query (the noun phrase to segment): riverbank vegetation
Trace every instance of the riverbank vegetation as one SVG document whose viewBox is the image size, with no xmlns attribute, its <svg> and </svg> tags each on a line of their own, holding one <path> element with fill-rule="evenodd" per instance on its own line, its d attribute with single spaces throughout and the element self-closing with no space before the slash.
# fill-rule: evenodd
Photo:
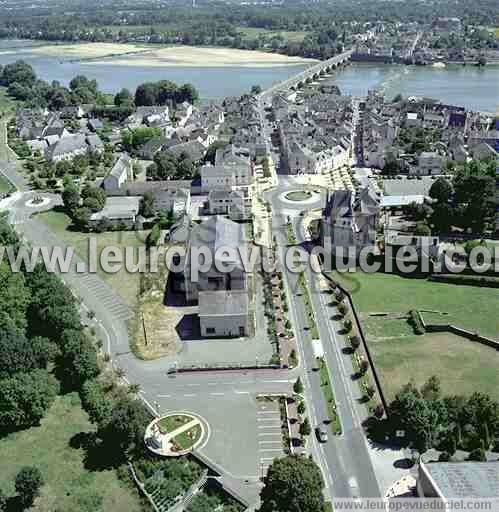
<svg viewBox="0 0 499 512">
<path fill-rule="evenodd" d="M 334 3 L 334 10 L 329 2 L 309 5 L 304 10 L 301 4 L 292 5 L 288 3 L 270 8 L 250 5 L 222 4 L 215 2 L 191 7 L 176 5 L 170 7 L 147 5 L 132 2 L 124 6 L 121 2 L 111 3 L 104 7 L 80 8 L 66 14 L 57 4 L 36 8 L 29 17 L 24 9 L 10 7 L 4 23 L 0 23 L 0 37 L 10 37 L 56 41 L 72 41 L 178 44 L 193 46 L 219 46 L 242 49 L 260 49 L 292 55 L 324 59 L 332 56 L 354 41 L 354 35 L 363 29 L 364 23 L 378 21 L 382 12 L 384 22 L 406 24 L 408 20 L 426 23 L 433 18 L 458 16 L 465 25 L 497 26 L 499 22 L 494 3 L 487 0 L 477 0 L 471 9 L 467 0 L 432 2 L 419 0 L 401 5 L 384 0 L 367 3 L 361 0 L 350 1 L 341 0 Z"/>
</svg>

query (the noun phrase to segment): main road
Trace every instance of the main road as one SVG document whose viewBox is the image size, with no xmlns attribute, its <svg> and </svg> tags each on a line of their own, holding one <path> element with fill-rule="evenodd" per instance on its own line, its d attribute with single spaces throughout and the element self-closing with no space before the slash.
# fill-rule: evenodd
<svg viewBox="0 0 499 512">
<path fill-rule="evenodd" d="M 342 427 L 342 434 L 338 436 L 329 436 L 329 442 L 314 446 L 315 458 L 323 470 L 332 497 L 380 497 L 381 493 L 361 423 L 365 416 L 364 406 L 358 402 L 361 394 L 356 383 L 350 378 L 353 373 L 341 351 L 344 344 L 331 319 L 333 312 L 328 303 L 328 296 L 322 292 L 318 283 L 318 276 L 308 267 L 305 274 L 311 296 L 324 355 L 330 374 L 338 412 L 340 416 Z M 329 416 L 321 385 L 320 373 L 313 370 L 317 365 L 310 332 L 304 328 L 308 323 L 305 307 L 299 292 L 298 275 L 289 271 L 283 263 L 283 273 L 287 282 L 289 297 L 290 311 L 301 355 L 305 393 L 313 427 L 322 424 Z M 281 199 L 287 190 L 296 190 L 297 187 L 287 183 L 285 178 L 281 177 L 280 186 L 266 195 L 272 204 L 273 216 L 273 235 L 276 239 L 282 264 L 288 242 L 285 225 L 289 216 L 292 222 L 298 242 L 304 244 L 306 237 L 301 223 L 303 207 L 290 205 Z"/>
</svg>

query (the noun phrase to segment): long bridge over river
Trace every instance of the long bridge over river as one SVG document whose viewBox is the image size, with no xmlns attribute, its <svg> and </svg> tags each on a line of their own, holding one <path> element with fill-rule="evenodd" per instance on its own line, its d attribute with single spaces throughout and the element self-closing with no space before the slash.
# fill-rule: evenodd
<svg viewBox="0 0 499 512">
<path fill-rule="evenodd" d="M 281 91 L 294 90 L 301 87 L 307 79 L 318 79 L 321 73 L 328 73 L 333 71 L 339 66 L 347 62 L 350 58 L 354 50 L 348 50 L 327 60 L 318 63 L 308 68 L 296 75 L 276 84 L 261 92 L 258 97 L 259 101 L 263 103 L 264 102 L 271 99 L 274 94 Z"/>
</svg>

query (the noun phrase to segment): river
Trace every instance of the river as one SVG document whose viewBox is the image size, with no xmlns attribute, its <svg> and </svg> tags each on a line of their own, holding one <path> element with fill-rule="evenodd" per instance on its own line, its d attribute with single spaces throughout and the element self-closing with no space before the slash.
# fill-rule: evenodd
<svg viewBox="0 0 499 512">
<path fill-rule="evenodd" d="M 16 41 L 0 40 L 0 64 L 6 64 L 20 58 L 31 64 L 39 77 L 48 81 L 57 80 L 66 85 L 78 73 L 98 81 L 101 91 L 115 92 L 124 87 L 134 90 L 140 83 L 165 79 L 180 83 L 190 82 L 199 90 L 202 98 L 212 99 L 241 94 L 250 90 L 251 86 L 257 84 L 264 88 L 296 74 L 305 69 L 306 65 L 259 67 L 226 66 L 222 67 L 160 67 L 116 65 L 109 58 L 109 64 L 63 60 L 59 57 L 29 52 L 30 45 L 39 44 L 26 41 Z M 487 66 L 483 67 L 451 65 L 441 69 L 430 66 L 414 66 L 355 63 L 336 73 L 334 79 L 343 94 L 364 95 L 372 88 L 382 88 L 390 99 L 397 94 L 423 96 L 439 99 L 446 103 L 464 106 L 469 109 L 496 113 L 499 102 L 499 66 Z M 1 52 L 18 46 L 21 51 L 17 54 Z"/>
</svg>

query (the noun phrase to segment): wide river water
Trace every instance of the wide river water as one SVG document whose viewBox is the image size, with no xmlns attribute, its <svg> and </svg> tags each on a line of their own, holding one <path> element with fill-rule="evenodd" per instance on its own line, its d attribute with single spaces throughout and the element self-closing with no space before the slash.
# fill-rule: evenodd
<svg viewBox="0 0 499 512">
<path fill-rule="evenodd" d="M 102 64 L 64 60 L 54 56 L 43 55 L 29 51 L 30 42 L 0 40 L 0 64 L 6 64 L 20 58 L 31 64 L 39 77 L 48 81 L 57 80 L 66 85 L 78 73 L 98 81 L 101 90 L 114 93 L 123 87 L 131 89 L 144 82 L 168 79 L 178 83 L 190 82 L 197 87 L 202 98 L 212 99 L 241 94 L 249 91 L 252 85 L 258 84 L 265 88 L 276 82 L 283 80 L 305 69 L 304 65 L 261 67 L 159 67 L 118 65 L 109 60 L 109 64 Z M 335 80 L 343 94 L 365 95 L 370 88 L 382 88 L 389 99 L 399 93 L 405 96 L 415 95 L 435 98 L 447 103 L 465 106 L 469 109 L 491 112 L 496 112 L 499 105 L 499 66 L 487 66 L 483 67 L 450 65 L 442 69 L 429 66 L 415 66 L 372 64 L 353 64 L 335 74 Z M 23 47 L 17 54 L 1 52 L 14 47 Z"/>
</svg>

